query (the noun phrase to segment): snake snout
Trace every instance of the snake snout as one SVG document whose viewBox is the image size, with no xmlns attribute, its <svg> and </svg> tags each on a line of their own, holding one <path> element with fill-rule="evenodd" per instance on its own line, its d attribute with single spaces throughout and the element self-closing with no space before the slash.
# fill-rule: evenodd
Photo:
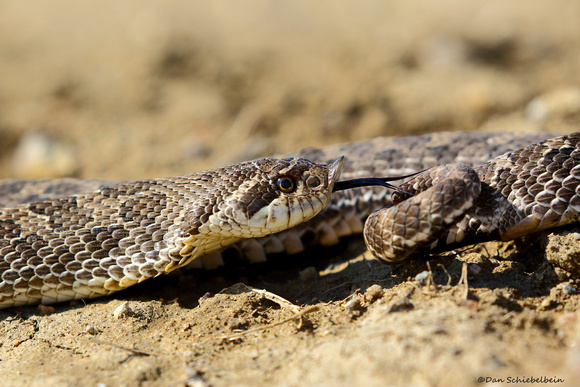
<svg viewBox="0 0 580 387">
<path fill-rule="evenodd" d="M 328 179 L 329 183 L 328 185 L 328 189 L 330 192 L 334 192 L 334 185 L 338 180 L 339 179 L 342 172 L 343 167 L 345 158 L 344 156 L 341 156 L 332 163 L 329 167 L 329 172 Z"/>
</svg>

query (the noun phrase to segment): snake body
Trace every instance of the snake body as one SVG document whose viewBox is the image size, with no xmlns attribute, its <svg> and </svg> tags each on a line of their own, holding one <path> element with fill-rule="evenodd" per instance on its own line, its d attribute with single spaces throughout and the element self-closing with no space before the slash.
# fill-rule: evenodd
<svg viewBox="0 0 580 387">
<path fill-rule="evenodd" d="M 0 308 L 26 304 L 59 302 L 72 299 L 105 295 L 187 264 L 208 267 L 221 265 L 218 249 L 233 243 L 251 262 L 263 261 L 268 253 L 296 253 L 313 243 L 326 245 L 335 243 L 341 236 L 363 232 L 363 221 L 368 217 L 364 235 L 370 249 L 377 258 L 385 262 L 394 262 L 430 249 L 494 239 L 509 239 L 547 228 L 576 221 L 578 216 L 579 133 L 547 140 L 547 134 L 485 133 L 457 132 L 395 138 L 383 138 L 316 149 L 304 149 L 288 159 L 263 159 L 185 176 L 117 184 L 90 182 L 88 186 L 97 191 L 81 193 L 83 185 L 66 180 L 68 197 L 49 183 L 9 181 L 0 186 L 0 192 L 24 193 L 25 199 L 10 199 L 13 207 L 0 210 Z M 402 185 L 408 194 L 390 195 L 384 188 L 364 187 L 332 194 L 332 187 L 340 172 L 342 154 L 347 156 L 341 177 L 348 179 L 369 176 L 402 175 L 430 168 Z M 24 187 L 43 187 L 29 192 Z M 293 187 L 285 186 L 289 177 Z"/>
<path fill-rule="evenodd" d="M 343 158 L 329 165 L 313 163 L 299 158 L 275 159 L 267 158 L 223 168 L 177 177 L 140 181 L 102 188 L 91 193 L 39 201 L 0 210 L 0 307 L 39 303 L 47 304 L 72 299 L 106 295 L 152 277 L 169 272 L 201 256 L 244 238 L 252 238 L 287 229 L 316 215 L 329 201 L 334 183 L 340 174 Z"/>
<path fill-rule="evenodd" d="M 387 262 L 397 262 L 427 249 L 446 248 L 492 240 L 512 240 L 529 234 L 579 221 L 580 214 L 580 132 L 543 141 L 509 152 L 473 168 L 462 164 L 450 164 L 434 168 L 418 175 L 399 187 L 410 194 L 394 193 L 393 207 L 371 214 L 366 223 L 364 234 L 367 245 L 377 259 Z"/>
<path fill-rule="evenodd" d="M 538 165 L 533 164 L 542 158 L 545 145 L 536 145 L 554 136 L 546 133 L 512 133 L 460 132 L 441 132 L 424 135 L 397 137 L 381 137 L 365 141 L 333 145 L 322 149 L 308 148 L 292 155 L 320 162 L 327 162 L 340 155 L 347 155 L 341 178 L 349 179 L 371 176 L 400 176 L 426 169 L 440 168 L 448 164 L 460 164 L 473 167 L 499 165 L 492 162 L 496 157 L 501 164 L 506 154 L 521 155 L 518 164 L 526 162 L 526 167 L 518 166 L 518 170 L 528 171 Z M 363 187 L 350 190 L 336 192 L 328 206 L 313 219 L 286 231 L 260 238 L 244 240 L 236 245 L 251 262 L 264 262 L 268 254 L 275 253 L 293 254 L 302 251 L 312 244 L 330 245 L 338 243 L 339 237 L 363 233 L 367 219 L 367 243 L 376 238 L 377 249 L 372 248 L 373 244 L 368 244 L 371 251 L 377 252 L 383 247 L 387 249 L 394 234 L 396 243 L 402 242 L 396 235 L 404 235 L 403 239 L 412 245 L 416 239 L 410 235 L 417 229 L 407 224 L 403 226 L 404 234 L 398 224 L 399 232 L 384 235 L 395 223 L 371 232 L 372 218 L 368 220 L 369 215 L 393 204 L 390 192 L 384 189 L 375 187 Z M 387 263 L 401 260 L 414 254 L 459 246 L 499 238 L 496 232 L 481 232 L 464 239 L 447 242 L 447 235 L 435 238 L 431 229 L 429 242 L 423 242 L 410 250 L 406 248 L 397 248 L 396 258 L 376 256 L 379 260 Z M 222 263 L 219 255 L 208 261 L 198 260 L 197 265 L 211 268 Z M 431 171 L 417 177 L 410 182 L 424 181 L 423 188 L 427 188 Z M 500 224 L 510 220 L 499 213 L 495 213 L 488 218 Z M 493 197 L 482 196 L 478 205 L 494 203 Z M 524 174 L 520 177 L 527 180 L 526 185 L 530 186 L 535 181 Z M 423 214 L 438 214 L 425 205 Z M 486 171 L 483 179 L 492 179 L 493 171 Z M 503 181 L 501 175 L 504 171 L 499 166 L 496 172 L 500 174 L 496 180 Z M 560 140 L 554 139 L 550 146 L 557 148 Z M 563 152 L 571 151 L 567 144 Z M 410 189 L 408 183 L 400 188 Z M 563 153 L 556 161 L 562 162 Z M 509 186 L 504 193 L 508 197 Z M 508 181 L 513 182 L 514 175 Z"/>
</svg>

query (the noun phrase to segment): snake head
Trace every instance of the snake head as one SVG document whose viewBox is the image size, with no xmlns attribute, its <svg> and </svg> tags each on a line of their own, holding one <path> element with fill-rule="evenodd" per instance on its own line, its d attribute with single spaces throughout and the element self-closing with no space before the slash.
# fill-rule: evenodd
<svg viewBox="0 0 580 387">
<path fill-rule="evenodd" d="M 252 176 L 247 177 L 225 202 L 226 207 L 222 209 L 224 214 L 230 218 L 230 222 L 233 228 L 239 228 L 242 232 L 244 238 L 263 236 L 285 230 L 310 219 L 326 206 L 331 198 L 334 184 L 340 176 L 344 159 L 342 156 L 331 164 L 318 164 L 302 158 L 273 159 L 269 158 L 259 159 L 246 165 L 253 170 Z"/>
</svg>

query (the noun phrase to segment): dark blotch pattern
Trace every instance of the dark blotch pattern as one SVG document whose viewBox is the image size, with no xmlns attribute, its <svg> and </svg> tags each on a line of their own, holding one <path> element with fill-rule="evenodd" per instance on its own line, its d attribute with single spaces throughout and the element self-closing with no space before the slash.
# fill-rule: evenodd
<svg viewBox="0 0 580 387">
<path fill-rule="evenodd" d="M 245 206 L 248 214 L 254 213 L 279 196 L 272 181 L 279 171 L 289 167 L 296 169 L 296 177 L 313 168 L 328 172 L 328 168 L 300 159 L 291 160 L 261 159 L 224 168 L 182 176 L 111 185 L 98 184 L 96 191 L 75 196 L 51 198 L 0 210 L 0 307 L 10 306 L 10 301 L 18 298 L 17 302 L 38 303 L 44 295 L 48 295 L 46 302 L 108 294 L 131 284 L 119 283 L 154 276 L 165 271 L 171 261 L 180 265 L 184 257 L 194 255 L 194 246 L 184 253 L 175 241 L 179 238 L 186 239 L 199 234 L 199 229 L 213 213 L 226 218 L 232 215 L 232 209 L 220 212 L 224 202 L 245 183 L 257 181 L 256 187 L 249 187 L 239 202 Z M 7 192 L 24 190 L 23 186 L 16 182 L 3 189 Z M 58 190 L 39 183 L 49 197 Z"/>
<path fill-rule="evenodd" d="M 372 214 L 365 229 L 365 238 L 373 254 L 382 261 L 393 262 L 434 250 L 446 250 L 456 247 L 494 239 L 513 239 L 527 234 L 578 221 L 580 216 L 579 184 L 580 172 L 580 132 L 539 142 L 505 154 L 473 168 L 459 164 L 452 164 L 427 170 L 400 187 L 411 193 L 411 197 L 388 209 Z"/>
</svg>

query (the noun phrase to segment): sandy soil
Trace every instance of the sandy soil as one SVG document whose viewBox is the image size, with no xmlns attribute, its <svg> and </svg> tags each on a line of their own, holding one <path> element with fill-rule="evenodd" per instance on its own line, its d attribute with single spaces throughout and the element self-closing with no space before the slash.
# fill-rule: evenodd
<svg viewBox="0 0 580 387">
<path fill-rule="evenodd" d="M 188 1 L 120 3 L 111 0 L 92 3 L 59 0 L 48 3 L 1 2 L 0 10 L 0 176 L 28 178 L 66 176 L 103 179 L 135 179 L 193 171 L 275 153 L 381 135 L 413 134 L 441 130 L 575 131 L 580 120 L 580 3 L 572 0 L 547 2 L 365 1 L 348 6 L 329 1 L 223 2 L 192 4 Z M 510 243 L 492 243 L 434 257 L 429 263 L 413 262 L 391 267 L 374 262 L 356 237 L 329 249 L 316 249 L 300 256 L 273 258 L 268 264 L 234 267 L 214 272 L 183 272 L 143 283 L 112 297 L 45 308 L 30 307 L 0 310 L 0 372 L 2 385 L 117 386 L 331 385 L 335 386 L 531 384 L 580 385 L 579 233 L 573 229 Z M 548 263 L 567 257 L 573 275 Z"/>
</svg>

